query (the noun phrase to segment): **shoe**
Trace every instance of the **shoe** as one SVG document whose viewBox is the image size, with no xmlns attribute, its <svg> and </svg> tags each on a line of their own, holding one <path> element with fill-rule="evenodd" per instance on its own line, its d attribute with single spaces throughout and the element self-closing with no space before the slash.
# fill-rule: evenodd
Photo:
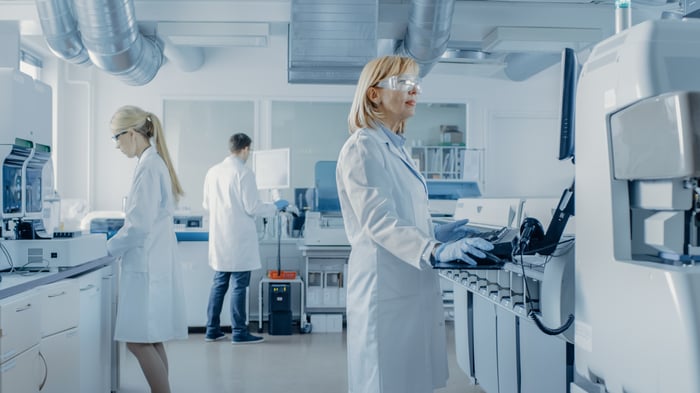
<svg viewBox="0 0 700 393">
<path fill-rule="evenodd" d="M 264 341 L 264 337 L 255 336 L 249 333 L 247 335 L 240 337 L 234 337 L 232 341 L 232 344 L 236 345 L 241 344 L 248 344 L 259 343 Z"/>
<path fill-rule="evenodd" d="M 208 342 L 213 342 L 222 340 L 226 338 L 226 334 L 222 333 L 217 334 L 219 335 L 211 336 L 205 336 L 205 341 Z"/>
</svg>

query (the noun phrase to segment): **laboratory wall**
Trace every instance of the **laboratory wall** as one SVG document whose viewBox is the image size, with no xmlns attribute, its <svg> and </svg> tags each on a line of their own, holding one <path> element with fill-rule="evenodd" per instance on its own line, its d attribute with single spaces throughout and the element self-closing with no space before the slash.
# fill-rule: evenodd
<svg viewBox="0 0 700 393">
<path fill-rule="evenodd" d="M 55 66 L 55 79 L 57 184 L 63 198 L 85 198 L 93 210 L 117 210 L 121 208 L 122 198 L 127 194 L 136 160 L 130 160 L 117 150 L 110 136 L 109 122 L 114 111 L 121 105 L 137 105 L 162 117 L 166 100 L 219 100 L 252 101 L 254 105 L 254 130 L 249 130 L 258 148 L 277 147 L 271 139 L 271 101 L 351 102 L 355 86 L 287 84 L 287 32 L 271 34 L 268 48 L 207 49 L 204 67 L 194 72 L 183 72 L 173 63 L 164 64 L 155 79 L 144 86 L 130 86 L 94 67 L 85 69 L 59 62 Z M 471 66 L 464 64 L 437 64 L 424 81 L 420 102 L 467 104 L 466 141 L 468 148 L 484 149 L 484 196 L 557 196 L 573 177 L 573 165 L 556 161 L 558 151 L 559 71 L 558 64 L 522 82 L 513 82 L 502 76 L 484 77 L 470 74 Z M 303 128 L 304 124 L 289 124 L 289 132 L 293 133 L 295 128 Z M 211 151 L 212 156 L 222 157 L 222 149 Z M 347 135 L 347 128 L 333 131 Z M 192 133 L 206 132 L 193 127 Z"/>
</svg>

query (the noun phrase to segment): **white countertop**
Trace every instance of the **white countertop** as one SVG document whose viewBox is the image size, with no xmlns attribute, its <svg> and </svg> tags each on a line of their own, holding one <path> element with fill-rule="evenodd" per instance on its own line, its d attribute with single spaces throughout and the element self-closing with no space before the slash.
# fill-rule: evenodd
<svg viewBox="0 0 700 393">
<path fill-rule="evenodd" d="M 104 257 L 86 263 L 63 270 L 55 270 L 47 272 L 28 273 L 24 272 L 0 272 L 1 281 L 0 282 L 0 299 L 6 298 L 37 287 L 80 275 L 110 265 L 116 260 L 111 257 Z"/>
</svg>

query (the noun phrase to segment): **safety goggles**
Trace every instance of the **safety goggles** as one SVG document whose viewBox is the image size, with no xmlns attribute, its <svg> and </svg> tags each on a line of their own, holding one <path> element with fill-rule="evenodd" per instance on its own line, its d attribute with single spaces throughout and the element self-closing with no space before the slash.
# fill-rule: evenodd
<svg viewBox="0 0 700 393">
<path fill-rule="evenodd" d="M 122 130 L 116 134 L 111 137 L 111 138 L 115 143 L 118 141 L 119 137 L 125 134 L 130 130 L 126 129 L 124 130 Z"/>
<path fill-rule="evenodd" d="M 419 94 L 421 93 L 421 80 L 418 76 L 407 74 L 403 74 L 399 75 L 395 75 L 384 79 L 377 83 L 375 86 L 388 89 L 398 91 L 408 92 L 414 90 Z"/>
</svg>

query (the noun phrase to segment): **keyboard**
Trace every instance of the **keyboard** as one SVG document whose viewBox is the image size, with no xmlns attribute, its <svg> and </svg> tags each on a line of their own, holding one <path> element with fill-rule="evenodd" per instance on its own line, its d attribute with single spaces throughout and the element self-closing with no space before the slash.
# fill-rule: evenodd
<svg viewBox="0 0 700 393">
<path fill-rule="evenodd" d="M 484 231 L 472 236 L 482 238 L 490 242 L 494 245 L 494 249 L 490 251 L 491 256 L 485 259 L 494 261 L 498 259 L 509 261 L 512 260 L 512 255 L 514 244 L 517 240 L 519 233 L 517 229 L 505 227 Z"/>
</svg>

